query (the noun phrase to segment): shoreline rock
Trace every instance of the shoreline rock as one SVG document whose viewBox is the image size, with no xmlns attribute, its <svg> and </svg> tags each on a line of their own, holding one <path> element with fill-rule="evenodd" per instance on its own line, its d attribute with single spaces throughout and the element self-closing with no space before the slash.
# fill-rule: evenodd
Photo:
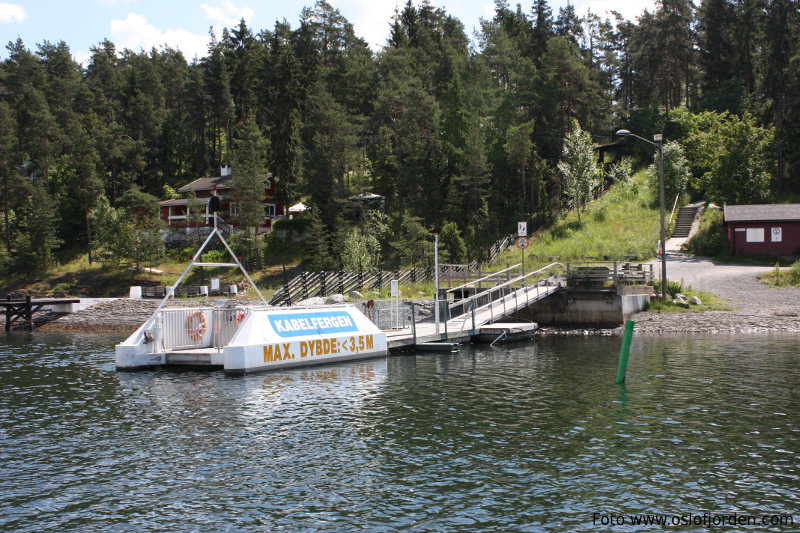
<svg viewBox="0 0 800 533">
<path fill-rule="evenodd" d="M 636 323 L 636 333 L 650 335 L 741 334 L 800 333 L 800 310 L 796 312 L 762 310 L 757 313 L 740 311 L 711 311 L 692 313 L 673 313 L 643 312 L 631 317 Z M 36 331 L 67 331 L 131 333 L 152 315 L 161 300 L 134 300 L 123 298 L 115 300 L 102 302 L 73 314 L 41 313 L 34 315 Z M 561 326 L 541 326 L 537 332 L 537 336 L 615 336 L 622 335 L 623 325 L 598 327 L 565 325 Z M 216 299 L 178 299 L 170 300 L 168 307 L 212 306 Z M 417 319 L 424 320 L 432 311 L 432 306 L 426 306 L 423 301 L 416 301 L 419 305 Z M 250 300 L 238 300 L 244 304 L 256 304 Z M 363 307 L 366 302 L 353 302 L 355 306 Z"/>
</svg>

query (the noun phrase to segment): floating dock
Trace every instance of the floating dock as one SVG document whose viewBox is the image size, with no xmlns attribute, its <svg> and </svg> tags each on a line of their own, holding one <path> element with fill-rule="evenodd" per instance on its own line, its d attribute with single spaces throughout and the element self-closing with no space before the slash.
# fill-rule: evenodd
<svg viewBox="0 0 800 533">
<path fill-rule="evenodd" d="M 538 328 L 538 324 L 531 322 L 510 322 L 488 324 L 480 326 L 475 329 L 455 329 L 450 322 L 447 329 L 441 322 L 438 334 L 434 323 L 417 324 L 414 330 L 386 331 L 389 351 L 422 350 L 449 351 L 448 347 L 454 344 L 508 342 L 531 339 L 535 334 Z"/>
</svg>

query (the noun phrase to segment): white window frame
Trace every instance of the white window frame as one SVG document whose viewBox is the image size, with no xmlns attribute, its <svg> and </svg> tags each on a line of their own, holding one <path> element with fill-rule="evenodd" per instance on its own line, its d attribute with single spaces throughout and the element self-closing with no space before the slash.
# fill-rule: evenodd
<svg viewBox="0 0 800 533">
<path fill-rule="evenodd" d="M 749 242 L 756 243 L 761 242 L 765 242 L 765 232 L 763 227 L 756 228 L 746 228 L 746 242 L 751 243 Z"/>
<path fill-rule="evenodd" d="M 276 205 L 273 203 L 266 203 L 265 206 L 265 211 L 266 217 L 271 218 L 276 216 Z"/>
</svg>

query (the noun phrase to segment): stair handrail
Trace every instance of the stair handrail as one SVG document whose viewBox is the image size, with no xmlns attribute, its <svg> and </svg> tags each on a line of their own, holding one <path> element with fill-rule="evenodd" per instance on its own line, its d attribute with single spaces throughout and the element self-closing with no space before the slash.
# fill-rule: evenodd
<svg viewBox="0 0 800 533">
<path fill-rule="evenodd" d="M 674 213 L 680 194 L 679 192 L 676 196 L 670 216 L 669 220 L 668 225 L 672 222 L 672 220 Z"/>
</svg>

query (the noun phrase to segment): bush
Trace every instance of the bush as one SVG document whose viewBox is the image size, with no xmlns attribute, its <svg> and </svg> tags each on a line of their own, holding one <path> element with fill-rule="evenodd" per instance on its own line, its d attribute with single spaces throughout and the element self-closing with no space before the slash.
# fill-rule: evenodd
<svg viewBox="0 0 800 533">
<path fill-rule="evenodd" d="M 671 280 L 667 280 L 667 293 L 674 298 L 678 294 L 685 294 L 686 288 L 684 287 L 683 280 L 678 282 Z M 661 280 L 655 280 L 654 285 L 655 291 L 657 295 L 661 295 Z"/>
<path fill-rule="evenodd" d="M 714 257 L 724 257 L 729 255 L 727 236 L 723 221 L 722 209 L 706 209 L 703 213 L 698 231 L 693 237 L 682 246 L 681 250 L 690 254 Z"/>
<path fill-rule="evenodd" d="M 800 286 L 800 260 L 799 260 L 792 264 L 788 271 L 784 273 L 785 278 L 788 283 L 794 286 Z"/>
</svg>

